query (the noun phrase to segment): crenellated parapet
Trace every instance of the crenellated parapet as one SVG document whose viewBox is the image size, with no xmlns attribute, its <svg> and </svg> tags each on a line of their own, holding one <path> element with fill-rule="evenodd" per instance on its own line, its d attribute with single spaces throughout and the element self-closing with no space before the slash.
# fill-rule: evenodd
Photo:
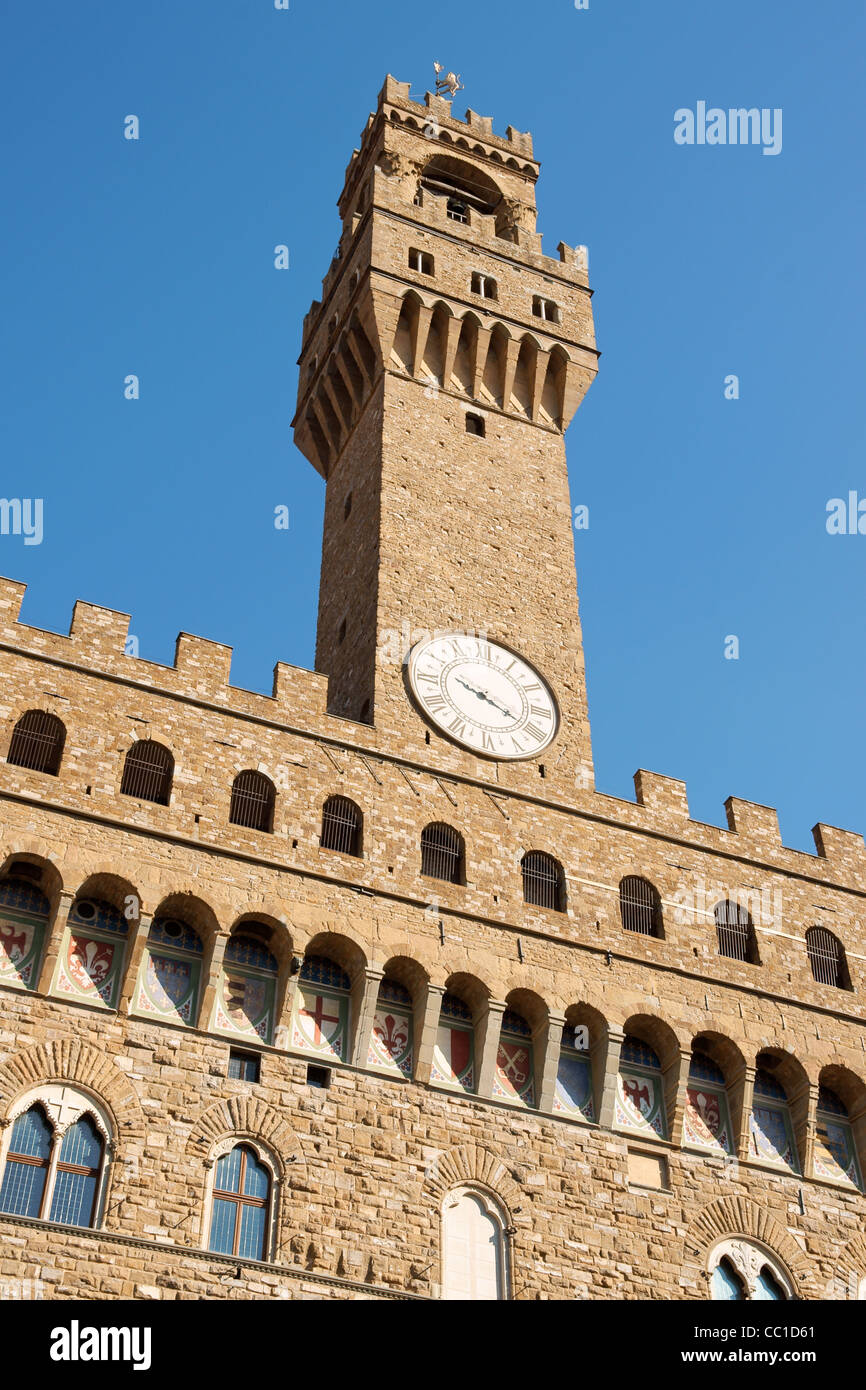
<svg viewBox="0 0 866 1390">
<path fill-rule="evenodd" d="M 280 662 L 275 665 L 272 694 L 268 696 L 230 685 L 232 648 L 185 632 L 179 635 L 172 667 L 128 654 L 129 615 L 81 601 L 75 603 L 69 634 L 59 634 L 26 625 L 18 620 L 26 585 L 0 577 L 0 650 L 47 665 L 76 670 L 95 685 L 87 706 L 99 707 L 98 681 L 106 679 L 179 703 L 180 713 L 172 718 L 176 737 L 195 731 L 199 717 L 195 709 L 205 707 L 232 721 L 251 721 L 248 748 L 255 749 L 265 736 L 256 732 L 256 723 L 330 745 L 315 755 L 325 786 L 333 772 L 339 781 L 351 766 L 357 768 L 368 791 L 383 784 L 363 759 L 372 756 L 380 766 L 393 765 L 396 791 L 412 800 L 419 792 L 416 776 L 441 805 L 465 805 L 473 787 L 483 789 L 484 777 L 453 774 L 448 795 L 422 764 L 415 765 L 383 744 L 374 726 L 327 713 L 328 679 L 323 674 Z M 866 846 L 862 835 L 820 823 L 813 828 L 814 856 L 783 845 L 775 809 L 732 797 L 725 802 L 726 827 L 691 820 L 685 782 L 642 769 L 635 774 L 635 802 L 623 801 L 596 791 L 578 791 L 570 805 L 551 800 L 534 810 L 535 800 L 499 784 L 497 817 L 502 818 L 510 797 L 525 806 L 544 828 L 545 843 L 555 852 L 566 824 L 583 815 L 710 854 L 822 880 L 866 894 Z M 49 694 L 57 682 L 36 671 L 12 713 L 32 707 L 67 713 Z M 193 769 L 196 778 L 207 779 L 208 766 Z M 409 780 L 398 770 L 412 767 Z M 158 734 L 162 715 L 152 721 Z M 284 750 L 289 761 L 301 755 Z"/>
</svg>

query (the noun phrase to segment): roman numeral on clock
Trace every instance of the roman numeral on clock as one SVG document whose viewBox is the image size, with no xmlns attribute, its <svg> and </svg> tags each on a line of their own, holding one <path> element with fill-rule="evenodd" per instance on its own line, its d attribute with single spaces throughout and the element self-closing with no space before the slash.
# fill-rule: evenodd
<svg viewBox="0 0 866 1390">
<path fill-rule="evenodd" d="M 437 712 L 442 709 L 446 708 L 447 703 L 445 699 L 441 694 L 435 693 L 430 693 L 429 695 L 425 695 L 424 700 L 427 707 L 430 711 Z"/>
<path fill-rule="evenodd" d="M 552 717 L 550 709 L 546 707 L 530 704 L 530 713 L 540 718 L 548 719 Z"/>
<path fill-rule="evenodd" d="M 537 727 L 534 724 L 530 723 L 525 725 L 523 730 L 530 738 L 537 740 L 544 740 L 547 736 L 544 730 Z"/>
</svg>

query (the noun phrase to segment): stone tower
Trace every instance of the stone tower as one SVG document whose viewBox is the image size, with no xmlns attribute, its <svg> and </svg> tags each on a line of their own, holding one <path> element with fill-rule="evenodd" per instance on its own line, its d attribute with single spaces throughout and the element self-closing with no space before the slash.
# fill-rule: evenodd
<svg viewBox="0 0 866 1390">
<path fill-rule="evenodd" d="M 338 251 L 304 325 L 295 434 L 299 446 L 327 481 L 316 665 L 330 677 L 329 709 L 347 718 L 372 722 L 394 750 L 431 757 L 446 770 L 470 772 L 537 790 L 539 768 L 520 764 L 521 741 L 509 746 L 514 762 L 485 762 L 440 736 L 433 737 L 408 695 L 402 660 L 424 631 L 480 633 L 527 658 L 552 686 L 559 704 L 560 735 L 541 761 L 550 786 L 565 794 L 593 782 L 563 433 L 594 376 L 597 358 L 585 255 L 561 243 L 557 260 L 543 255 L 536 225 L 535 187 L 539 172 L 530 137 L 509 127 L 505 138 L 493 134 L 492 121 L 469 111 L 465 122 L 452 118 L 450 101 L 429 94 L 423 116 L 404 85 L 389 78 L 348 167 L 339 205 L 343 228 Z"/>
<path fill-rule="evenodd" d="M 729 797 L 721 825 L 692 820 L 684 782 L 643 769 L 633 801 L 600 794 L 592 781 L 563 431 L 591 380 L 596 363 L 584 256 L 560 245 L 558 262 L 542 256 L 535 227 L 535 164 L 529 135 L 495 136 L 486 118 L 453 119 L 449 104 L 388 79 L 346 176 L 340 248 L 304 326 L 296 432 L 301 449 L 327 480 L 317 672 L 277 664 L 270 696 L 232 685 L 229 647 L 181 632 L 172 667 L 127 652 L 127 615 L 78 601 L 68 633 L 45 632 L 19 621 L 24 585 L 0 578 L 0 1291 L 11 1297 L 146 1299 L 857 1299 L 866 1295 L 866 924 L 866 847 L 860 835 L 818 823 L 813 855 L 784 846 L 772 808 Z"/>
</svg>

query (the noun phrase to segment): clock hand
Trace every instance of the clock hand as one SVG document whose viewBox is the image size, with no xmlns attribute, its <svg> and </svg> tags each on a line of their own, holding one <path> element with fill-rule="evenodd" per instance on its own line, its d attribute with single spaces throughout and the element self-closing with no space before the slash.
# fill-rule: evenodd
<svg viewBox="0 0 866 1390">
<path fill-rule="evenodd" d="M 503 706 L 489 696 L 486 692 L 482 691 L 475 687 L 470 685 L 461 678 L 457 677 L 457 681 L 478 698 L 490 704 L 500 712 L 511 718 L 515 717 L 511 710 Z"/>
</svg>

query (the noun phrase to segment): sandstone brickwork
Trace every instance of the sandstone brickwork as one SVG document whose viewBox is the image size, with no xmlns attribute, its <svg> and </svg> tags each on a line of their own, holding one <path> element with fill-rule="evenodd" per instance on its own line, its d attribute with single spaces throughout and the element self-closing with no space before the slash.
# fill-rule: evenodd
<svg viewBox="0 0 866 1390">
<path fill-rule="evenodd" d="M 816 1165 L 819 1087 L 829 1087 L 844 1105 L 862 1170 L 866 1161 L 866 847 L 861 836 L 819 824 L 812 856 L 783 846 L 774 810 L 730 798 L 724 828 L 692 821 L 683 782 L 641 770 L 633 803 L 594 791 L 563 434 L 597 367 L 586 262 L 567 246 L 546 258 L 536 230 L 532 138 L 510 129 L 504 139 L 472 111 L 460 122 L 440 97 L 420 106 L 390 77 L 346 174 L 340 252 L 305 323 L 296 427 L 299 446 L 328 480 L 316 673 L 278 664 L 270 698 L 231 686 L 229 648 L 182 633 L 172 668 L 125 655 L 126 615 L 77 602 L 68 636 L 20 624 L 21 584 L 0 580 L 0 872 L 38 882 L 51 907 L 33 988 L 0 982 L 0 1119 L 5 1143 L 26 1099 L 58 1084 L 95 1099 L 109 1151 L 95 1228 L 1 1214 L 0 1276 L 55 1298 L 431 1299 L 443 1295 L 442 1204 L 460 1187 L 490 1194 L 504 1214 L 508 1296 L 517 1299 L 707 1299 L 709 1256 L 718 1241 L 738 1236 L 770 1252 L 802 1299 L 857 1297 L 866 1268 L 861 1187 L 825 1176 Z M 505 764 L 479 758 L 431 730 L 408 697 L 402 655 L 384 653 L 388 631 L 483 630 L 536 663 L 556 692 L 563 720 L 558 740 L 540 759 Z M 267 1158 L 273 1180 L 265 1260 L 209 1252 L 208 1213 L 215 1161 L 233 1139 L 247 1139 Z M 278 967 L 273 1039 L 245 1042 L 214 1025 L 228 944 L 239 923 L 256 922 Z M 111 903 L 129 921 L 116 1004 L 76 999 L 58 988 L 73 905 L 83 898 Z M 311 955 L 331 958 L 350 978 L 349 1045 L 323 1085 L 311 1083 L 312 1057 L 292 1043 L 300 963 Z M 203 944 L 199 1005 L 186 1026 L 142 1012 L 137 991 L 152 921 L 169 916 L 190 924 Z M 735 1143 L 729 1156 L 698 1150 L 684 1139 L 687 1079 L 695 1038 L 724 1073 Z M 625 1037 L 642 1039 L 661 1063 L 664 1134 L 630 1131 L 617 1121 L 617 1076 Z M 758 1057 L 777 1074 L 787 1096 L 797 1153 L 796 1171 L 761 1160 L 749 1142 Z M 444 991 L 458 994 L 471 1014 L 479 1077 L 474 1094 L 447 1089 L 430 1072 Z M 371 1066 L 367 1044 L 383 977 L 409 990 L 415 1044 L 409 1076 Z M 493 1080 L 504 1010 L 518 1010 L 530 1029 L 536 1081 L 531 1106 L 495 1097 Z M 553 1100 L 564 1027 L 587 1027 L 595 1119 L 561 1112 Z M 33 708 L 57 715 L 67 732 L 57 775 L 6 762 L 17 721 Z M 170 748 L 175 767 L 167 806 L 120 792 L 126 754 L 142 737 Z M 441 152 L 477 170 L 480 204 L 463 224 L 449 217 L 425 170 Z M 455 826 L 466 848 L 462 883 L 421 875 L 421 831 L 433 821 Z M 252 768 L 277 789 L 270 831 L 229 821 L 233 779 Z M 562 911 L 526 903 L 520 861 L 530 849 L 554 856 L 565 873 Z M 653 883 L 661 904 L 658 936 L 623 930 L 619 884 L 631 874 Z M 758 959 L 722 956 L 712 908 L 722 899 L 748 904 Z M 360 855 L 321 846 L 323 803 L 336 793 L 364 816 Z M 842 986 L 815 981 L 805 937 L 815 925 L 830 929 L 846 953 Z M 228 1079 L 231 1046 L 259 1054 L 259 1080 Z M 472 271 L 497 280 L 495 302 L 470 292 Z M 433 257 L 432 276 L 409 268 L 413 248 Z M 537 296 L 560 307 L 559 322 L 532 313 Z M 483 437 L 465 430 L 467 410 L 484 419 Z"/>
</svg>

